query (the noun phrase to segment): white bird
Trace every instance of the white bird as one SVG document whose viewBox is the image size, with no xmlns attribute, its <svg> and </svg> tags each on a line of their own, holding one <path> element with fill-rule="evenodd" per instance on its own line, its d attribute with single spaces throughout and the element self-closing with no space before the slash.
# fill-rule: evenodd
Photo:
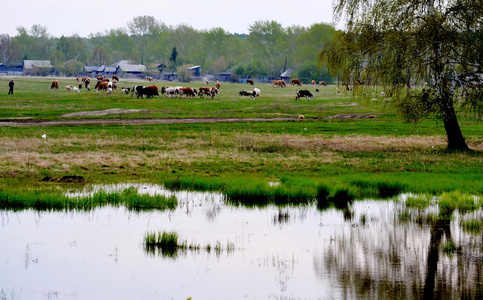
<svg viewBox="0 0 483 300">
<path fill-rule="evenodd" d="M 42 137 L 44 139 L 46 139 L 47 135 L 45 134 L 43 134 Z"/>
</svg>

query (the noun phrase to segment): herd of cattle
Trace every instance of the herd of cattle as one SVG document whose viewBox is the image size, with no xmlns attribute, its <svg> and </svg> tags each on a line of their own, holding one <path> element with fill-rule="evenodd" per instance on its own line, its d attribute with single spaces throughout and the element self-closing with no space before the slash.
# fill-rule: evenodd
<svg viewBox="0 0 483 300">
<path fill-rule="evenodd" d="M 203 98 L 206 96 L 213 99 L 219 94 L 220 84 L 218 81 L 214 87 L 202 87 L 198 88 L 175 86 L 163 87 L 159 90 L 157 86 L 153 85 L 147 86 L 135 86 L 132 88 L 121 87 L 122 92 L 137 98 L 148 98 L 159 97 L 161 93 L 166 97 L 193 98 L 197 96 Z M 109 94 L 118 89 L 119 78 L 115 74 L 109 79 L 99 75 L 96 77 L 97 81 L 94 88 L 97 92 L 104 91 Z M 80 92 L 83 86 L 90 92 L 90 78 L 87 76 L 76 78 L 79 86 L 67 85 L 65 88 L 70 91 Z M 260 88 L 254 88 L 251 90 L 243 90 L 239 92 L 240 97 L 248 96 L 255 100 L 260 98 Z M 303 97 L 308 100 L 316 97 L 308 90 L 297 90 L 295 101 Z M 284 80 L 272 80 L 272 86 L 277 86 L 282 88 L 287 86 Z M 49 89 L 59 89 L 59 80 L 53 80 Z M 290 82 L 292 86 L 302 86 L 300 79 L 294 79 Z M 253 80 L 247 79 L 247 85 L 254 85 Z M 324 81 L 320 81 L 318 86 L 328 86 Z M 316 87 L 316 81 L 312 80 L 312 85 Z M 207 80 L 204 82 L 208 84 Z"/>
</svg>

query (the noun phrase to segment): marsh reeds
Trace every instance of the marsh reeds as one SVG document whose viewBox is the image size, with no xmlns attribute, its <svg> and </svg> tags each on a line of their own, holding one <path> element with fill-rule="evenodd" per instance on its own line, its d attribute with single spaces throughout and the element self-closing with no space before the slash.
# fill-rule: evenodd
<svg viewBox="0 0 483 300">
<path fill-rule="evenodd" d="M 145 252 L 151 255 L 155 255 L 156 252 L 165 257 L 175 258 L 179 254 L 188 251 L 198 251 L 203 250 L 209 253 L 213 251 L 218 255 L 225 251 L 228 253 L 234 252 L 235 246 L 233 243 L 228 242 L 225 248 L 219 240 L 215 245 L 208 244 L 203 247 L 198 244 L 190 244 L 186 241 L 181 241 L 178 234 L 174 231 L 168 232 L 167 231 L 155 233 L 151 232 L 146 234 L 144 238 L 144 242 Z"/>
<path fill-rule="evenodd" d="M 0 209 L 11 210 L 17 211 L 18 210 L 33 209 L 42 211 L 47 210 L 61 211 L 64 210 L 90 210 L 107 205 L 117 206 L 124 205 L 130 210 L 140 211 L 145 210 L 163 210 L 176 208 L 177 204 L 177 200 L 175 196 L 168 197 L 161 195 L 154 195 L 140 194 L 134 189 L 130 188 L 122 191 L 109 193 L 100 191 L 88 196 L 76 197 L 69 197 L 64 194 L 57 191 L 15 191 L 11 192 L 7 191 L 0 191 Z"/>
</svg>

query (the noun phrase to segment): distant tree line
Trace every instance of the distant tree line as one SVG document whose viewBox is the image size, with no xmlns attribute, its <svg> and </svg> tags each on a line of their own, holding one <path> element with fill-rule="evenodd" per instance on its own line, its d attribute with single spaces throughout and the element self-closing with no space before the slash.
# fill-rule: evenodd
<svg viewBox="0 0 483 300">
<path fill-rule="evenodd" d="M 141 16 L 135 18 L 124 27 L 91 34 L 86 39 L 77 35 L 54 37 L 49 34 L 47 28 L 41 25 L 34 25 L 29 29 L 21 26 L 17 28 L 17 35 L 12 37 L 7 34 L 0 34 L 0 63 L 7 65 L 21 64 L 23 60 L 50 60 L 57 70 L 67 75 L 79 73 L 84 65 L 109 65 L 119 60 L 126 59 L 146 65 L 151 72 L 158 72 L 156 67 L 161 64 L 165 65 L 167 70 L 176 71 L 177 67 L 184 65 L 200 65 L 204 74 L 215 74 L 234 67 L 234 74 L 241 77 L 277 77 L 284 71 L 290 68 L 298 70 L 296 74 L 303 80 L 331 80 L 326 67 L 317 65 L 317 58 L 320 50 L 334 39 L 336 31 L 332 25 L 322 23 L 314 24 L 309 27 L 295 26 L 285 28 L 276 21 L 257 21 L 248 27 L 249 34 L 232 34 L 219 27 L 206 30 L 197 30 L 186 24 L 169 26 L 151 16 Z"/>
</svg>

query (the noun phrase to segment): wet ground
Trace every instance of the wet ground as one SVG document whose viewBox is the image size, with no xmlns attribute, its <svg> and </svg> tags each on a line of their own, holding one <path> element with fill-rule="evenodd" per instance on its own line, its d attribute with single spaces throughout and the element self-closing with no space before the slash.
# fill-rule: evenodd
<svg viewBox="0 0 483 300">
<path fill-rule="evenodd" d="M 448 223 L 417 221 L 421 212 L 406 212 L 403 195 L 397 201 L 361 200 L 344 209 L 331 208 L 321 210 L 314 206 L 248 208 L 226 205 L 221 194 L 176 192 L 180 206 L 174 211 L 133 212 L 123 207 L 109 206 L 85 212 L 0 211 L 0 299 L 189 299 L 322 299 L 421 299 L 430 295 L 436 298 L 460 299 L 465 296 L 470 299 L 481 299 L 483 271 L 481 234 L 466 233 L 459 225 L 463 217 L 457 215 Z M 148 232 L 178 232 L 181 240 L 193 245 L 201 245 L 199 249 L 178 251 L 173 255 L 165 255 L 161 251 L 147 252 L 143 238 Z M 153 185 L 135 185 L 141 192 L 171 195 L 172 193 Z M 451 240 L 456 246 L 456 251 L 445 253 L 443 247 Z M 481 210 L 466 217 L 483 218 Z M 119 190 L 133 185 L 102 187 Z M 424 215 L 436 211 L 434 207 L 427 210 Z M 208 252 L 206 245 L 212 246 Z"/>
</svg>

